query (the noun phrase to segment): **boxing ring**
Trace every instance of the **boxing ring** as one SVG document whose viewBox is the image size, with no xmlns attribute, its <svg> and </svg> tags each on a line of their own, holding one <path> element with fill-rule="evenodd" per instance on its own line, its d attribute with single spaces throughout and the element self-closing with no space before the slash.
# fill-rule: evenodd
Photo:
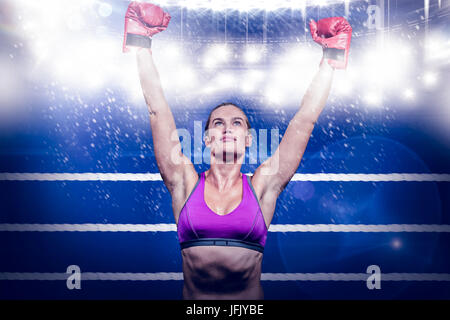
<svg viewBox="0 0 450 320">
<path fill-rule="evenodd" d="M 241 172 L 251 175 L 260 163 L 273 152 L 296 110 L 321 57 L 308 34 L 307 20 L 333 16 L 346 16 L 354 29 L 348 71 L 336 72 L 331 95 L 317 124 L 297 172 L 278 199 L 262 261 L 262 282 L 265 299 L 450 299 L 450 118 L 448 82 L 450 47 L 448 20 L 450 1 L 312 1 L 260 2 L 260 6 L 232 9 L 220 1 L 218 7 L 206 7 L 200 0 L 184 8 L 184 2 L 167 0 L 158 2 L 173 15 L 169 29 L 154 38 L 153 54 L 163 81 L 164 90 L 175 119 L 183 147 L 199 173 L 209 168 L 202 143 L 202 129 L 212 106 L 225 101 L 234 101 L 247 112 L 257 144 L 247 154 Z M 182 299 L 183 280 L 181 256 L 169 193 L 163 183 L 155 160 L 148 114 L 139 84 L 134 56 L 121 53 L 124 14 L 128 1 L 103 1 L 30 3 L 6 1 L 3 10 L 1 65 L 5 73 L 0 102 L 0 299 Z M 62 25 L 45 17 L 60 11 Z M 63 27 L 67 34 L 52 36 L 50 32 Z"/>
</svg>

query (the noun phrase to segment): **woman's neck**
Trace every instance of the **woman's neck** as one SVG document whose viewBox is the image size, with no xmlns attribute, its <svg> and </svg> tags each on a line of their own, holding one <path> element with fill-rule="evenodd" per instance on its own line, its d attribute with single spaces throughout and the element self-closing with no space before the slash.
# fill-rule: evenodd
<svg viewBox="0 0 450 320">
<path fill-rule="evenodd" d="M 220 191 L 229 189 L 235 186 L 239 181 L 243 177 L 240 171 L 241 167 L 241 164 L 212 164 L 209 170 L 205 172 L 205 178 L 208 182 L 208 183 L 213 185 Z"/>
</svg>

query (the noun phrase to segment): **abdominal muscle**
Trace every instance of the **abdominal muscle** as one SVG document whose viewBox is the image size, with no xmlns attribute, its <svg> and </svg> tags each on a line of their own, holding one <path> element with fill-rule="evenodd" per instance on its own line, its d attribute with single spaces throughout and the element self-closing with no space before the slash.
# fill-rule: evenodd
<svg viewBox="0 0 450 320">
<path fill-rule="evenodd" d="M 263 254 L 254 250 L 237 247 L 209 246 L 198 246 L 182 249 L 184 283 L 183 294 L 183 299 L 224 299 L 228 300 L 263 299 L 263 290 L 260 282 L 261 274 L 261 265 Z"/>
</svg>

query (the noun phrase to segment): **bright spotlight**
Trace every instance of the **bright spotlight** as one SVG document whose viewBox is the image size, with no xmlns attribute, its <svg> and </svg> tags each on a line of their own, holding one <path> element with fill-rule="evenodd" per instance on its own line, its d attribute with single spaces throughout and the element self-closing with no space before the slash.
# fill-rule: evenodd
<svg viewBox="0 0 450 320">
<path fill-rule="evenodd" d="M 381 96 L 379 93 L 375 92 L 370 92 L 365 95 L 364 100 L 370 105 L 379 105 L 381 102 L 382 101 Z"/>
<path fill-rule="evenodd" d="M 278 88 L 269 88 L 266 92 L 266 99 L 267 99 L 269 103 L 279 104 L 283 102 L 283 95 L 282 91 Z"/>
<path fill-rule="evenodd" d="M 242 91 L 242 92 L 246 93 L 250 93 L 254 91 L 256 87 L 255 87 L 254 83 L 249 82 L 245 82 L 241 84 L 240 87 Z"/>
<path fill-rule="evenodd" d="M 412 53 L 411 48 L 410 48 L 406 46 L 402 46 L 398 48 L 399 50 L 398 49 L 399 54 L 403 57 L 410 57 Z"/>
<path fill-rule="evenodd" d="M 217 78 L 217 83 L 219 87 L 223 89 L 232 87 L 234 83 L 235 83 L 234 78 L 231 74 L 220 74 Z"/>
<path fill-rule="evenodd" d="M 227 46 L 225 45 L 216 45 L 209 49 L 208 51 L 205 58 L 204 63 L 205 67 L 210 68 L 214 67 L 218 64 L 227 62 L 229 58 L 230 54 L 230 52 Z"/>
<path fill-rule="evenodd" d="M 277 67 L 271 71 L 271 82 L 276 83 L 277 87 L 282 88 L 284 92 L 291 92 L 294 94 L 300 90 L 305 89 L 312 79 L 312 76 L 315 72 L 310 70 L 307 66 L 302 70 L 294 67 L 288 64 L 284 64 Z M 298 77 L 300 71 L 305 73 L 300 77 Z M 316 66 L 313 67 L 317 68 Z M 295 81 L 292 80 L 295 79 Z"/>
<path fill-rule="evenodd" d="M 265 1 L 263 0 L 260 5 L 261 5 L 261 9 L 268 11 L 272 11 L 278 9 L 280 4 L 276 1 L 268 0 Z"/>
<path fill-rule="evenodd" d="M 253 10 L 264 10 L 268 11 L 291 8 L 302 8 L 306 6 L 306 0 L 250 0 L 246 1 L 238 0 L 166 0 L 152 0 L 161 6 L 175 4 L 181 7 L 186 7 L 192 10 L 207 8 L 212 10 L 219 11 L 227 9 L 231 9 L 240 11 Z M 347 2 L 351 0 L 317 0 L 313 1 L 309 1 L 313 5 L 318 5 L 325 6 L 332 3 Z"/>
<path fill-rule="evenodd" d="M 239 85 L 241 89 L 244 93 L 250 93 L 255 91 L 258 83 L 259 83 L 263 80 L 264 76 L 264 72 L 263 72 L 259 70 L 249 70 L 243 77 Z"/>
<path fill-rule="evenodd" d="M 5 117 L 5 112 L 10 113 L 14 113 L 14 105 L 15 101 L 19 99 L 22 94 L 23 90 L 20 79 L 18 76 L 20 74 L 16 70 L 14 65 L 11 61 L 0 59 L 0 70 L 2 70 L 2 77 L 0 77 L 0 123 L 4 115 Z"/>
<path fill-rule="evenodd" d="M 221 1 L 210 1 L 210 2 L 205 5 L 206 4 L 201 4 L 197 5 L 201 8 L 203 6 L 207 7 L 215 11 L 221 11 L 227 9 L 227 6 L 225 2 Z M 187 4 L 187 1 L 186 2 Z"/>
<path fill-rule="evenodd" d="M 76 73 L 78 70 L 78 68 L 74 66 L 74 65 L 69 57 L 61 57 L 53 62 L 54 72 L 57 77 L 67 80 L 69 78 L 73 78 Z"/>
<path fill-rule="evenodd" d="M 91 89 L 95 89 L 100 88 L 103 84 L 103 80 L 101 76 L 97 74 L 98 75 L 92 74 L 88 74 L 90 75 L 86 76 L 86 80 L 85 84 Z"/>
<path fill-rule="evenodd" d="M 386 43 L 382 48 L 369 52 L 365 56 L 365 60 L 363 63 L 363 73 L 368 82 L 379 87 L 383 87 L 387 90 L 394 89 L 400 84 L 404 82 L 406 78 L 410 76 L 411 64 L 412 64 L 411 59 L 412 57 L 411 50 L 408 46 L 396 43 Z"/>
<path fill-rule="evenodd" d="M 245 53 L 244 57 L 246 62 L 250 64 L 252 63 L 256 63 L 260 61 L 262 56 L 262 50 L 255 47 L 248 47 L 245 52 Z"/>
<path fill-rule="evenodd" d="M 260 70 L 249 70 L 247 74 L 247 79 L 251 80 L 256 82 L 257 81 L 263 80 L 264 74 L 264 72 Z"/>
<path fill-rule="evenodd" d="M 347 95 L 351 93 L 353 88 L 352 89 L 352 85 L 349 81 L 345 81 L 345 80 L 337 83 L 337 92 L 342 95 Z"/>
<path fill-rule="evenodd" d="M 205 57 L 204 61 L 203 62 L 204 67 L 208 68 L 212 68 L 217 64 L 217 60 L 212 57 L 208 56 L 210 57 Z"/>
<path fill-rule="evenodd" d="M 98 8 L 98 12 L 100 16 L 105 17 L 107 17 L 111 15 L 112 13 L 112 6 L 110 4 L 106 3 L 101 3 Z"/>
<path fill-rule="evenodd" d="M 69 29 L 73 31 L 77 31 L 80 30 L 84 27 L 85 23 L 82 17 L 79 13 L 75 13 L 77 14 L 73 14 L 69 17 L 68 18 L 66 24 Z"/>
<path fill-rule="evenodd" d="M 225 45 L 219 45 L 215 47 L 213 53 L 216 54 L 216 55 L 219 60 L 220 61 L 225 62 L 228 60 L 230 53 L 230 52 L 227 46 Z"/>
<path fill-rule="evenodd" d="M 436 33 L 426 39 L 425 43 L 425 47 L 426 57 L 429 60 L 436 60 L 442 58 L 442 57 L 447 55 L 448 58 L 448 53 L 449 43 L 442 34 Z"/>
<path fill-rule="evenodd" d="M 428 72 L 424 74 L 423 79 L 425 85 L 429 87 L 434 86 L 436 84 L 437 80 L 437 75 L 433 72 Z"/>
<path fill-rule="evenodd" d="M 396 238 L 394 239 L 393 239 L 391 243 L 391 247 L 394 249 L 400 249 L 403 245 L 402 241 L 400 239 Z"/>
<path fill-rule="evenodd" d="M 215 92 L 218 89 L 210 85 L 209 86 L 205 86 L 202 91 L 205 94 L 211 94 Z"/>
<path fill-rule="evenodd" d="M 448 37 L 441 35 L 434 35 L 433 38 L 428 39 L 425 46 L 426 50 L 426 56 L 427 60 L 432 60 L 433 62 L 437 62 L 448 63 L 450 55 L 450 40 Z"/>
<path fill-rule="evenodd" d="M 50 49 L 49 51 L 50 45 L 44 41 L 40 39 L 32 43 L 32 49 L 37 59 L 37 61 L 40 61 L 46 58 L 48 55 L 50 51 Z"/>
<path fill-rule="evenodd" d="M 178 73 L 176 74 L 177 84 L 182 87 L 191 87 L 195 84 L 196 80 L 196 77 L 194 72 L 191 68 L 187 67 L 182 67 L 184 68 L 180 69 Z"/>
<path fill-rule="evenodd" d="M 165 44 L 164 53 L 164 58 L 169 60 L 170 62 L 168 63 L 173 64 L 174 60 L 176 60 L 180 58 L 182 54 L 182 52 L 181 48 L 177 45 L 173 43 L 167 43 L 169 44 Z"/>
<path fill-rule="evenodd" d="M 415 92 L 410 88 L 408 88 L 404 90 L 403 94 L 404 98 L 410 100 L 414 98 L 415 96 Z"/>
</svg>

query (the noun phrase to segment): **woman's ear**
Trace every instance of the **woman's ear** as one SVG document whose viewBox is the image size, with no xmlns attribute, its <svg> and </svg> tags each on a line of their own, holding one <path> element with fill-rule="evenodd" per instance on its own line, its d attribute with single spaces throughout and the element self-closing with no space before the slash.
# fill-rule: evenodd
<svg viewBox="0 0 450 320">
<path fill-rule="evenodd" d="M 211 130 L 212 129 L 207 129 L 204 133 L 203 140 L 207 148 L 208 147 L 211 145 L 213 138 L 210 134 Z"/>
<path fill-rule="evenodd" d="M 210 139 L 209 135 L 205 134 L 204 137 L 204 139 L 203 140 L 207 148 L 208 146 L 209 148 L 209 146 L 211 142 L 211 137 Z"/>
</svg>

